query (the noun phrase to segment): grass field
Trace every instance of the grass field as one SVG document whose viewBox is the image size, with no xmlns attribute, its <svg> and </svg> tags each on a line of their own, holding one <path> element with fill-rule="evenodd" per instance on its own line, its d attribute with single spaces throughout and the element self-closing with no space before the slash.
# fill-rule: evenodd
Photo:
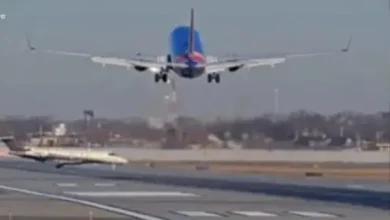
<svg viewBox="0 0 390 220">
<path fill-rule="evenodd" d="M 307 173 L 320 173 L 323 178 L 356 179 L 390 180 L 390 164 L 361 164 L 339 163 L 301 163 L 273 162 L 263 163 L 259 162 L 249 163 L 242 163 L 234 162 L 236 163 L 220 162 L 209 162 L 201 164 L 208 166 L 208 170 L 211 172 L 236 173 L 266 174 L 279 175 L 293 177 L 303 177 L 307 176 Z M 153 162 L 154 167 L 178 168 L 189 169 L 194 169 L 202 163 L 199 162 Z"/>
</svg>

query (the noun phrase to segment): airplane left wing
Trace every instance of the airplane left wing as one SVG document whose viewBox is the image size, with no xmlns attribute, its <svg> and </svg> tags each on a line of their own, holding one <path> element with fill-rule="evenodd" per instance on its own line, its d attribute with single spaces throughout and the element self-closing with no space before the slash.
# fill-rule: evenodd
<svg viewBox="0 0 390 220">
<path fill-rule="evenodd" d="M 93 63 L 97 63 L 103 65 L 103 67 L 107 65 L 112 65 L 117 66 L 124 67 L 128 69 L 132 67 L 138 67 L 150 70 L 152 72 L 158 72 L 167 67 L 168 65 L 172 67 L 181 67 L 183 68 L 188 66 L 182 63 L 174 63 L 166 61 L 166 56 L 144 56 L 138 53 L 136 57 L 127 59 L 123 58 L 112 57 L 96 56 L 91 54 L 83 53 L 70 52 L 57 50 L 37 50 L 37 48 L 31 45 L 29 38 L 27 36 L 27 42 L 29 50 L 39 52 L 58 55 L 69 56 L 84 58 L 91 60 Z"/>
<path fill-rule="evenodd" d="M 310 53 L 289 53 L 274 55 L 266 55 L 254 57 L 244 58 L 232 58 L 209 63 L 205 64 L 199 67 L 203 67 L 206 69 L 206 73 L 216 73 L 228 71 L 233 72 L 239 69 L 244 68 L 252 68 L 260 66 L 269 66 L 273 67 L 277 64 L 283 63 L 290 59 L 295 58 L 308 57 L 312 57 L 326 55 L 330 55 L 338 53 L 343 53 L 348 52 L 351 44 L 352 39 L 350 36 L 347 46 L 341 50 Z"/>
</svg>

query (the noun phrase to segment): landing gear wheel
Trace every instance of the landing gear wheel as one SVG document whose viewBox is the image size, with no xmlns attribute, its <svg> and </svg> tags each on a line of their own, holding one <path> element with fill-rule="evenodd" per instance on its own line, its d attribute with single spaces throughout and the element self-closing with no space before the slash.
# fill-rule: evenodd
<svg viewBox="0 0 390 220">
<path fill-rule="evenodd" d="M 220 75 L 216 73 L 212 73 L 214 74 L 208 74 L 207 77 L 207 82 L 210 83 L 214 80 L 217 84 L 218 83 L 220 82 Z"/>
<path fill-rule="evenodd" d="M 154 75 L 154 79 L 155 83 L 158 83 L 161 79 L 165 84 L 168 80 L 168 75 L 165 73 L 159 73 L 161 74 L 156 74 Z"/>
<path fill-rule="evenodd" d="M 160 75 L 159 74 L 155 74 L 154 77 L 155 84 L 156 83 L 158 83 L 160 79 Z"/>
<path fill-rule="evenodd" d="M 214 79 L 217 84 L 220 83 L 220 75 L 219 74 L 215 74 Z"/>
<path fill-rule="evenodd" d="M 211 74 L 208 74 L 207 77 L 207 82 L 210 83 L 211 83 L 213 78 Z"/>
<path fill-rule="evenodd" d="M 163 82 L 166 83 L 167 83 L 168 79 L 168 75 L 165 73 L 166 74 L 162 74 L 161 77 Z"/>
<path fill-rule="evenodd" d="M 63 164 L 57 164 L 55 167 L 58 169 L 63 167 L 65 165 Z"/>
</svg>

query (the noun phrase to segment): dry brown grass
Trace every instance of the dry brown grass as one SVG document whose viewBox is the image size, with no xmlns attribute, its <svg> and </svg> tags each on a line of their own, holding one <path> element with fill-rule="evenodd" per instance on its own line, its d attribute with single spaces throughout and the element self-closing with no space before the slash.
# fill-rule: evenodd
<svg viewBox="0 0 390 220">
<path fill-rule="evenodd" d="M 341 163 L 284 163 L 280 162 L 270 163 L 232 163 L 210 162 L 208 164 L 210 172 L 237 173 L 268 174 L 292 177 L 304 177 L 307 172 L 311 172 L 322 173 L 322 178 L 356 179 L 386 180 L 390 180 L 390 167 L 385 166 L 372 168 L 373 167 L 365 167 L 362 165 L 357 165 Z M 154 162 L 154 167 L 178 168 L 194 170 L 196 166 L 200 164 L 199 162 Z M 143 166 L 148 163 L 142 162 Z"/>
<path fill-rule="evenodd" d="M 210 168 L 213 171 L 221 172 L 240 173 L 250 173 L 269 174 L 273 174 L 289 176 L 298 177 L 304 177 L 306 173 L 310 172 L 313 173 L 322 173 L 322 176 L 326 178 L 327 177 L 347 179 L 367 179 L 388 180 L 390 177 L 390 170 L 387 168 L 349 168 L 345 169 L 329 168 L 302 168 L 280 167 L 247 167 L 233 166 L 229 167 L 215 166 Z"/>
</svg>

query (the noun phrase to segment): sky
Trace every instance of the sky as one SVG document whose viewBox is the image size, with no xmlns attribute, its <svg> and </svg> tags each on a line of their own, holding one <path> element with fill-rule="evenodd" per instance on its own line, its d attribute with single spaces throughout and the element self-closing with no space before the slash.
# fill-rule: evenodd
<svg viewBox="0 0 390 220">
<path fill-rule="evenodd" d="M 27 51 L 24 33 L 28 33 L 34 45 L 39 48 L 83 52 L 98 55 L 121 57 L 132 57 L 138 52 L 165 56 L 168 52 L 169 33 L 176 25 L 188 25 L 190 7 L 195 9 L 195 28 L 200 31 L 206 54 L 220 56 L 232 53 L 245 55 L 278 52 L 308 52 L 340 49 L 346 45 L 350 34 L 353 38 L 350 53 L 290 60 L 273 68 L 264 67 L 221 74 L 221 84 L 208 84 L 205 76 L 190 80 L 176 77 L 179 109 L 179 113 L 201 118 L 228 117 L 249 117 L 274 111 L 274 88 L 279 89 L 279 112 L 286 113 L 300 109 L 329 114 L 346 110 L 368 113 L 387 110 L 390 100 L 390 14 L 387 0 L 200 0 L 196 1 L 184 0 L 70 0 L 62 1 L 40 0 L 0 0 L 0 12 L 7 16 L 0 22 L 0 98 L 2 102 L 0 116 L 13 115 L 50 115 L 57 118 L 70 119 L 81 118 L 83 109 L 94 109 L 96 115 L 110 118 L 162 116 L 166 111 L 163 98 L 169 91 L 169 85 L 154 83 L 153 74 L 117 67 L 103 67 L 84 59 L 31 53 Z"/>
</svg>

